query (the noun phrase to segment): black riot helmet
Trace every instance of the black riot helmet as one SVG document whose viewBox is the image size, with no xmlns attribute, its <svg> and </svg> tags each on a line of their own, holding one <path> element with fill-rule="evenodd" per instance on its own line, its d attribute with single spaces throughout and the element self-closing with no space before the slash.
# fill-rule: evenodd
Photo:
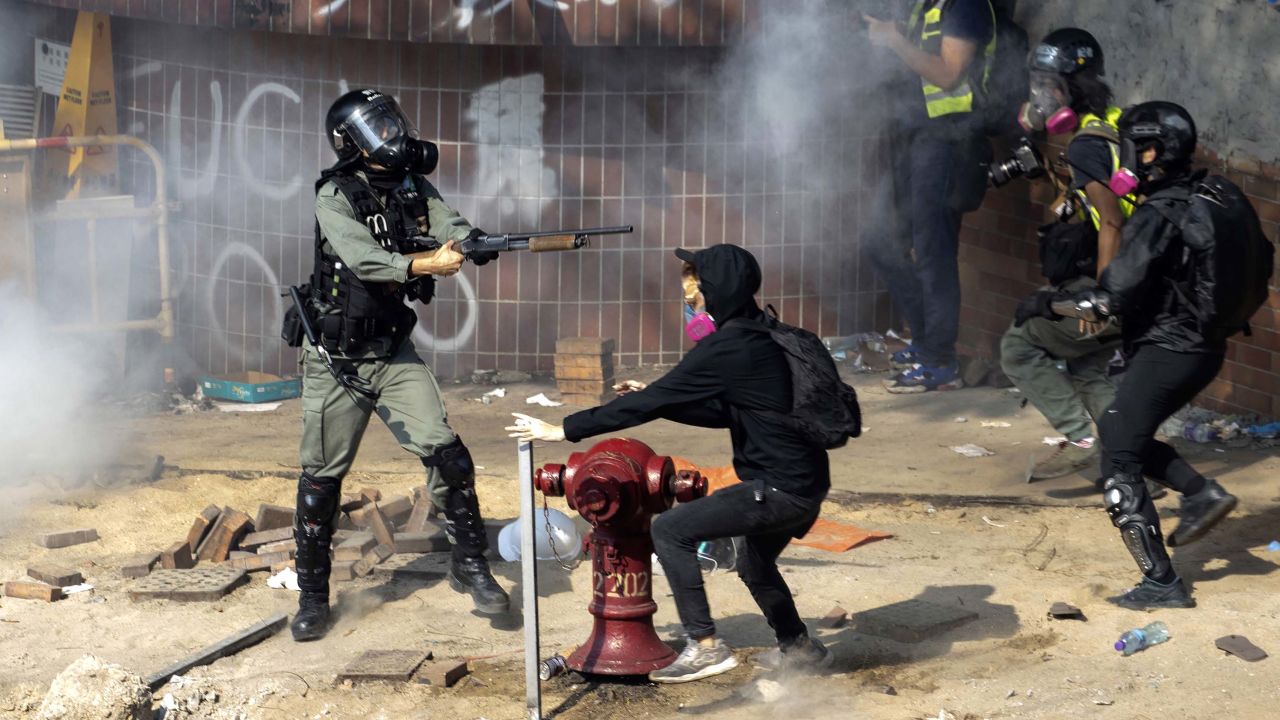
<svg viewBox="0 0 1280 720">
<path fill-rule="evenodd" d="M 1094 75 L 1103 75 L 1105 70 L 1103 51 L 1097 40 L 1087 31 L 1077 28 L 1062 28 L 1049 33 L 1032 50 L 1028 58 L 1028 67 L 1030 71 L 1048 72 L 1068 76 L 1083 72 Z"/>
<path fill-rule="evenodd" d="M 1189 173 L 1197 143 L 1197 133 L 1194 120 L 1186 109 L 1174 103 L 1163 101 L 1151 101 L 1134 106 L 1125 111 L 1118 121 L 1120 144 L 1120 168 L 1112 178 L 1111 187 L 1118 194 L 1127 189 L 1149 193 Z M 1150 162 L 1144 162 L 1141 157 L 1152 148 L 1157 153 Z"/>
<path fill-rule="evenodd" d="M 358 160 L 371 170 L 399 176 L 409 173 L 430 174 L 437 166 L 439 153 L 436 144 L 418 139 L 416 129 L 392 97 L 375 90 L 363 89 L 345 93 L 331 106 L 326 116 L 326 135 L 341 164 Z"/>
</svg>

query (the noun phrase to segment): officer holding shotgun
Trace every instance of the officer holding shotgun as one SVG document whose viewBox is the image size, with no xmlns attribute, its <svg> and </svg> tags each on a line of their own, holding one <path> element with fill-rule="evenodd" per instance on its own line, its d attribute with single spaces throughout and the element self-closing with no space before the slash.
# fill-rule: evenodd
<svg viewBox="0 0 1280 720">
<path fill-rule="evenodd" d="M 466 258 L 456 245 L 485 236 L 444 202 L 425 176 L 434 170 L 439 152 L 434 144 L 420 140 L 393 98 L 372 90 L 356 90 L 337 99 L 325 118 L 328 141 L 340 159 L 317 182 L 315 264 L 310 284 L 297 294 L 306 299 L 286 317 L 285 340 L 301 346 L 304 323 L 315 338 L 303 346 L 304 386 L 301 467 L 294 532 L 297 545 L 296 568 L 301 592 L 298 611 L 291 628 L 295 641 L 321 639 L 329 625 L 330 545 L 338 514 L 342 479 L 351 467 L 371 415 L 376 412 L 404 449 L 421 458 L 431 499 L 444 516 L 453 554 L 448 581 L 456 591 L 469 593 L 481 614 L 501 614 L 507 612 L 509 597 L 494 579 L 485 558 L 486 536 L 476 492 L 474 464 L 466 446 L 449 425 L 437 381 L 409 340 L 418 318 L 404 300 L 431 301 L 435 278 L 455 275 Z M 444 244 L 433 250 L 414 252 L 407 239 L 426 236 Z M 497 257 L 497 252 L 472 252 L 469 257 L 479 265 Z"/>
</svg>

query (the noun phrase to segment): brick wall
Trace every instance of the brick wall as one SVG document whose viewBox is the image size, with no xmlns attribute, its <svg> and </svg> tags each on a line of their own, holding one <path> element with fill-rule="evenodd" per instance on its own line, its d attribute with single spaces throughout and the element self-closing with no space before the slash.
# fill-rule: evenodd
<svg viewBox="0 0 1280 720">
<path fill-rule="evenodd" d="M 964 351 L 993 360 L 998 357 L 999 339 L 1008 326 L 1017 302 L 1041 284 L 1035 228 L 1048 219 L 1047 208 L 1054 198 L 1047 182 L 1032 183 L 1019 181 L 989 193 L 982 209 L 965 217 L 961 237 L 961 269 L 963 293 L 961 340 Z M 1255 413 L 1268 418 L 1280 417 L 1280 276 L 1272 278 L 1270 301 L 1252 318 L 1253 337 L 1236 336 L 1230 343 L 1227 361 L 1217 380 L 1199 397 L 1196 403 L 1225 413 Z M 1280 166 L 1233 158 L 1228 163 L 1208 152 L 1199 163 L 1225 175 L 1246 190 L 1262 221 L 1265 232 L 1273 242 L 1280 237 Z"/>
</svg>

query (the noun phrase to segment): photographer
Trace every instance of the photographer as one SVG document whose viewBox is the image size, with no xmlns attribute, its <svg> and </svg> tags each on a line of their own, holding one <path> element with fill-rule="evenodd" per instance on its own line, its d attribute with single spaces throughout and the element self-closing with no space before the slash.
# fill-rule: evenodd
<svg viewBox="0 0 1280 720">
<path fill-rule="evenodd" d="M 1171 447 L 1153 438 L 1162 422 L 1206 388 L 1223 365 L 1228 337 L 1248 327 L 1248 319 L 1268 298 L 1274 249 L 1263 233 L 1257 215 L 1241 190 L 1226 179 L 1192 172 L 1191 163 L 1197 140 L 1194 122 L 1185 109 L 1168 102 L 1146 102 L 1130 109 L 1120 118 L 1121 166 L 1109 185 L 1119 194 L 1137 191 L 1147 197 L 1125 226 L 1120 251 L 1101 278 L 1098 289 L 1078 293 L 1040 292 L 1029 305 L 1042 318 L 1077 317 L 1092 321 L 1114 317 L 1122 318 L 1124 346 L 1133 379 L 1123 383 L 1098 425 L 1104 450 L 1105 508 L 1144 576 L 1139 586 L 1109 601 L 1130 609 L 1194 607 L 1193 599 L 1173 568 L 1161 534 L 1159 518 L 1140 476 L 1174 473 L 1177 466 L 1187 473 L 1178 527 L 1168 536 L 1168 546 L 1182 546 L 1199 539 L 1234 508 L 1237 500 L 1214 481 L 1193 472 Z"/>
<path fill-rule="evenodd" d="M 1122 111 L 1111 104 L 1112 91 L 1100 77 L 1104 72 L 1103 51 L 1091 34 L 1081 29 L 1067 28 L 1050 32 L 1033 50 L 1028 60 L 1031 77 L 1030 99 L 1020 112 L 1019 121 L 1027 131 L 1061 135 L 1073 133 L 1065 154 L 1070 176 L 1064 187 L 1052 171 L 1048 174 L 1063 193 L 1058 220 L 1041 228 L 1042 271 L 1052 288 L 1072 292 L 1090 289 L 1118 251 L 1122 226 L 1133 209 L 1132 198 L 1120 199 L 1106 185 L 1120 164 L 1116 123 Z M 1092 424 L 1114 400 L 1115 390 L 1108 367 L 1122 340 L 1116 323 L 1054 322 L 1041 318 L 1024 319 L 1007 330 L 1001 341 L 1001 362 L 1004 372 L 1065 440 L 1052 454 L 1033 465 L 1028 482 L 1066 476 L 1092 464 L 1099 454 Z M 1025 141 L 1011 159 L 992 167 L 992 183 L 1000 186 L 1023 174 L 1033 178 L 1045 173 L 1038 150 Z M 1066 363 L 1067 373 L 1060 372 L 1059 363 Z"/>
<path fill-rule="evenodd" d="M 618 388 L 626 393 L 608 404 L 571 415 L 558 427 L 519 413 L 510 435 L 524 440 L 575 441 L 632 427 L 660 418 L 701 427 L 729 429 L 735 470 L 743 482 L 655 516 L 651 528 L 655 549 L 669 582 L 688 644 L 672 665 L 649 674 L 654 682 L 682 683 L 726 672 L 738 664 L 731 649 L 717 638 L 697 558 L 697 547 L 702 541 L 745 536 L 745 550 L 737 571 L 776 634 L 781 652 L 779 663 L 794 668 L 829 665 L 831 652 L 809 635 L 775 561 L 792 539 L 803 536 L 816 520 L 830 485 L 827 451 L 789 421 L 794 402 L 792 370 L 784 350 L 765 329 L 765 315 L 753 299 L 762 281 L 756 258 L 740 247 L 724 244 L 693 252 L 677 249 L 676 254 L 684 263 L 684 298 L 687 314 L 686 333 L 696 344 L 673 370 L 646 387 L 634 382 Z"/>
</svg>

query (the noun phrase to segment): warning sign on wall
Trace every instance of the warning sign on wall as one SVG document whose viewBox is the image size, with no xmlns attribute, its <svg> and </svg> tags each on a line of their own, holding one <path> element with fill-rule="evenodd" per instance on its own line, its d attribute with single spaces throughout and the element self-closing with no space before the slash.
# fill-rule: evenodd
<svg viewBox="0 0 1280 720">
<path fill-rule="evenodd" d="M 108 15 L 81 11 L 78 15 L 54 122 L 58 135 L 111 135 L 117 133 L 117 124 L 110 25 Z M 88 184 L 98 188 L 108 188 L 113 185 L 117 169 L 116 155 L 113 146 L 96 146 L 74 149 L 68 154 L 50 154 L 51 170 L 75 181 L 70 196 L 77 196 Z"/>
<path fill-rule="evenodd" d="M 70 57 L 70 45 L 59 43 L 39 38 L 34 40 L 34 64 L 35 70 L 34 85 L 46 93 L 53 95 L 60 95 Z"/>
</svg>

